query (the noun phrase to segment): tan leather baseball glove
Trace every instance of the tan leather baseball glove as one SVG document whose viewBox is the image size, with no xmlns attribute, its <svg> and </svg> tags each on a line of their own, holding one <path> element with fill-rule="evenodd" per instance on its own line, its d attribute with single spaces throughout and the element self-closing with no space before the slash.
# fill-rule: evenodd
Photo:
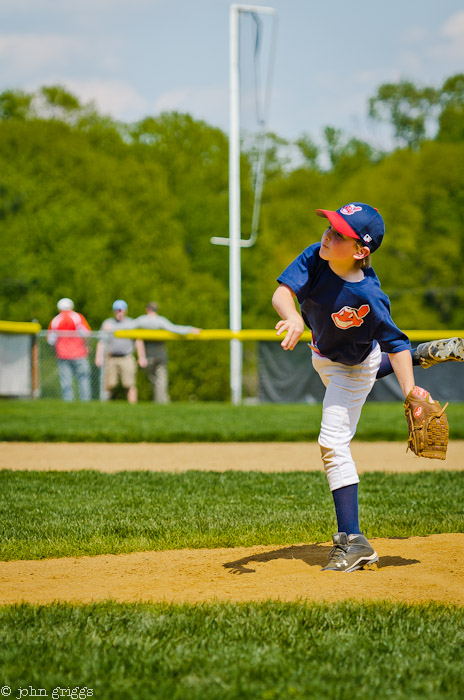
<svg viewBox="0 0 464 700">
<path fill-rule="evenodd" d="M 442 408 L 439 402 L 432 399 L 429 392 L 419 387 L 414 387 L 405 399 L 404 407 L 409 433 L 407 450 L 411 449 L 417 456 L 434 459 L 445 459 L 449 438 L 449 426 L 445 411 L 449 403 Z"/>
</svg>

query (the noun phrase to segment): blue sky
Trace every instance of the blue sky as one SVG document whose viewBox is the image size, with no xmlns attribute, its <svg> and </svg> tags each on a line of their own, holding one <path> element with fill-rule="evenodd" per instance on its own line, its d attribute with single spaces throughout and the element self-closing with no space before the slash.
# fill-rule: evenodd
<svg viewBox="0 0 464 700">
<path fill-rule="evenodd" d="M 129 122 L 165 110 L 185 111 L 223 129 L 228 130 L 228 42 L 229 0 L 0 0 L 0 89 L 19 88 L 28 91 L 45 84 L 61 83 L 85 101 L 94 100 L 101 112 Z M 294 139 L 305 131 L 316 137 L 327 123 L 380 144 L 385 134 L 367 119 L 367 101 L 381 83 L 407 78 L 421 84 L 440 85 L 445 77 L 464 70 L 464 9 L 461 0 L 351 0 L 276 0 L 268 2 L 256 1 L 254 5 L 270 5 L 277 10 L 279 21 L 269 128 L 285 138 Z"/>
</svg>

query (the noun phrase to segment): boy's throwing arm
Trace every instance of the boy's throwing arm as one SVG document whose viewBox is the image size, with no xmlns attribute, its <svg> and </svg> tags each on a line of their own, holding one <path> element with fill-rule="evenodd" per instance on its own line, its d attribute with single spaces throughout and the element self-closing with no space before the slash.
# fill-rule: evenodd
<svg viewBox="0 0 464 700">
<path fill-rule="evenodd" d="M 277 331 L 278 336 L 286 331 L 286 335 L 280 344 L 284 350 L 293 350 L 300 338 L 304 330 L 304 323 L 302 318 L 295 305 L 295 295 L 291 288 L 284 284 L 281 284 L 274 293 L 272 300 L 274 308 L 282 320 L 277 323 L 275 327 Z"/>
</svg>

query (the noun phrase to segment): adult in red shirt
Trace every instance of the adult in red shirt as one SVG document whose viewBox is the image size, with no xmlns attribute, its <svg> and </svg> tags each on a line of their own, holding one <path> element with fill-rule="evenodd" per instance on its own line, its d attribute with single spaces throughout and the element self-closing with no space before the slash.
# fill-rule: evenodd
<svg viewBox="0 0 464 700">
<path fill-rule="evenodd" d="M 73 376 L 77 381 L 79 397 L 83 402 L 91 399 L 90 370 L 86 338 L 90 333 L 90 326 L 83 315 L 74 311 L 74 302 L 68 298 L 63 298 L 58 301 L 57 308 L 60 313 L 52 319 L 49 325 L 48 343 L 54 346 L 58 363 L 58 371 L 63 401 L 74 401 Z"/>
</svg>

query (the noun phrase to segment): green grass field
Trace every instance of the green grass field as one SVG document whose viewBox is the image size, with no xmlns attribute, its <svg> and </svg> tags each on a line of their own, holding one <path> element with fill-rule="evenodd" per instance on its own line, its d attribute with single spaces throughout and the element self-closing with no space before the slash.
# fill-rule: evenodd
<svg viewBox="0 0 464 700">
<path fill-rule="evenodd" d="M 89 471 L 67 472 L 14 472 L 0 471 L 0 559 L 22 559 L 168 549 L 225 547 L 329 541 L 335 526 L 332 499 L 323 473 L 195 472 L 181 473 L 123 472 L 112 474 Z M 464 531 L 464 472 L 437 471 L 418 474 L 395 474 L 369 473 L 363 475 L 360 502 L 362 525 L 371 537 L 400 537 Z"/>
<path fill-rule="evenodd" d="M 463 698 L 462 681 L 464 670 L 464 609 L 435 605 L 412 606 L 389 604 L 288 604 L 268 602 L 260 604 L 145 605 L 139 604 L 56 605 L 40 607 L 26 605 L 0 608 L 0 670 L 2 687 L 12 689 L 14 698 L 20 698 L 19 688 L 44 689 L 50 698 L 55 688 L 78 689 L 86 698 L 89 688 L 98 700 L 113 700 L 166 698 L 170 700 L 343 699 L 446 700 Z"/>
<path fill-rule="evenodd" d="M 0 607 L 0 692 L 3 697 L 96 698 L 100 700 L 275 700 L 308 699 L 443 700 L 464 698 L 464 607 L 433 605 L 347 602 L 333 604 L 264 602 L 243 604 L 215 603 L 192 605 L 98 603 L 93 605 L 54 604 L 49 606 L 17 605 Z M 298 543 L 329 540 L 335 525 L 332 501 L 323 472 L 304 473 L 212 472 L 159 473 L 147 472 L 16 472 L 0 471 L 0 560 L 139 551 L 153 549 Z M 108 441 L 286 441 L 315 439 L 319 430 L 320 406 L 280 405 L 237 407 L 221 404 L 129 405 L 123 402 L 66 405 L 58 401 L 0 401 L 0 440 Z M 412 474 L 363 474 L 360 495 L 361 521 L 369 536 L 400 537 L 464 531 L 464 472 L 435 471 Z M 399 404 L 366 404 L 357 437 L 366 440 L 406 440 L 405 421 Z M 449 413 L 453 438 L 464 438 L 464 404 L 454 404 Z"/>
<path fill-rule="evenodd" d="M 322 405 L 284 404 L 265 404 L 254 406 L 234 406 L 222 403 L 175 403 L 163 406 L 152 403 L 142 403 L 131 405 L 121 401 L 114 402 L 64 403 L 58 400 L 22 401 L 4 401 L 0 402 L 0 441 L 138 442 L 261 441 L 300 441 L 316 439 L 319 432 Z M 356 437 L 360 440 L 407 440 L 406 424 L 401 402 L 369 402 L 364 406 Z M 451 439 L 464 439 L 464 403 L 455 403 L 448 408 Z"/>
</svg>

